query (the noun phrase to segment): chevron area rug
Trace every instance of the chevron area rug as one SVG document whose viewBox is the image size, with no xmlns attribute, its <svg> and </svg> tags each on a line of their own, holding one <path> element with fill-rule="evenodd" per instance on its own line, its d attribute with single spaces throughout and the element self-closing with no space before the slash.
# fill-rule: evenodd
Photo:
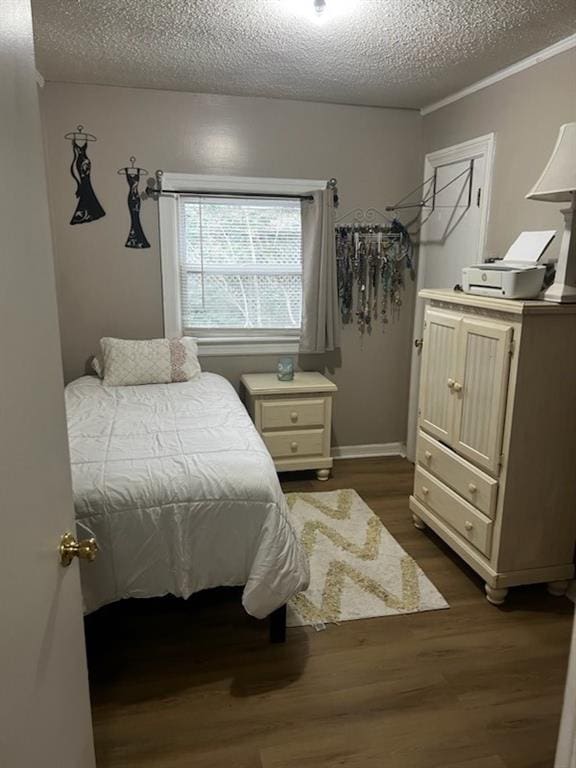
<svg viewBox="0 0 576 768">
<path fill-rule="evenodd" d="M 287 626 L 320 625 L 365 618 L 396 615 L 449 608 L 447 602 L 415 562 L 402 548 L 382 524 L 378 518 L 353 489 L 315 493 L 291 493 L 286 495 L 290 512 L 290 519 L 309 558 L 311 575 L 310 588 L 292 599 L 288 605 Z"/>
</svg>

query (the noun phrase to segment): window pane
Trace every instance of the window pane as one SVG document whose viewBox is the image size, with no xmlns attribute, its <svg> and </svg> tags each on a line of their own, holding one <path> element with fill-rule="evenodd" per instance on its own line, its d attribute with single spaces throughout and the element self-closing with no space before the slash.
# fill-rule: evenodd
<svg viewBox="0 0 576 768">
<path fill-rule="evenodd" d="M 180 234 L 181 299 L 184 328 L 298 329 L 301 321 L 301 231 L 300 202 L 295 200 L 221 199 L 182 197 L 180 201 Z"/>
<path fill-rule="evenodd" d="M 183 306 L 183 325 L 188 328 L 299 329 L 301 321 L 301 275 L 218 275 L 195 273 L 185 273 L 182 277 L 186 302 Z"/>
</svg>

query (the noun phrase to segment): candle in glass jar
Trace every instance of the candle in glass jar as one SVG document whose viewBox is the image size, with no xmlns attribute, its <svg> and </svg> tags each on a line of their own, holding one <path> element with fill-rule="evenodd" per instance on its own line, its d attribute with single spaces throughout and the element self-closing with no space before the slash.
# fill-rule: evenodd
<svg viewBox="0 0 576 768">
<path fill-rule="evenodd" d="M 280 358 L 277 365 L 277 378 L 281 381 L 292 381 L 294 377 L 294 362 L 293 358 L 289 357 Z"/>
</svg>

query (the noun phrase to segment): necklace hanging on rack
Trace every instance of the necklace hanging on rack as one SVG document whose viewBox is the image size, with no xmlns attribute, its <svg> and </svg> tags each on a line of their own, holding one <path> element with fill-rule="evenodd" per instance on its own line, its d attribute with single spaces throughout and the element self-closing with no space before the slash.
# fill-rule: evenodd
<svg viewBox="0 0 576 768">
<path fill-rule="evenodd" d="M 398 312 L 402 305 L 402 296 L 404 285 L 404 271 L 412 267 L 412 244 L 408 232 L 400 222 L 396 220 L 387 225 L 375 224 L 342 224 L 335 228 L 338 287 L 342 324 L 351 324 L 355 318 L 360 334 L 371 333 L 374 321 L 380 319 L 384 327 L 389 321 L 389 317 Z M 354 307 L 354 293 L 356 300 Z"/>
</svg>

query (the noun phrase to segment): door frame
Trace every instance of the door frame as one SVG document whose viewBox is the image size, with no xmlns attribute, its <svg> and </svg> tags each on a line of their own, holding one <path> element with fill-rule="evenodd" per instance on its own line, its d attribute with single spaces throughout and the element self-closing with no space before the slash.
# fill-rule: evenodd
<svg viewBox="0 0 576 768">
<path fill-rule="evenodd" d="M 483 157 L 485 161 L 481 203 L 481 218 L 478 247 L 476 262 L 484 261 L 486 251 L 488 227 L 491 208 L 492 185 L 496 144 L 496 136 L 493 132 L 426 154 L 424 161 L 423 188 L 437 167 L 450 163 Z M 416 346 L 416 341 L 422 338 L 424 315 L 424 302 L 417 297 L 424 286 L 424 270 L 419 268 L 428 253 L 425 242 L 426 222 L 424 222 L 420 231 L 420 241 L 416 272 L 416 292 L 411 350 L 411 365 L 406 447 L 406 456 L 410 461 L 415 462 L 420 380 L 421 348 Z"/>
</svg>

